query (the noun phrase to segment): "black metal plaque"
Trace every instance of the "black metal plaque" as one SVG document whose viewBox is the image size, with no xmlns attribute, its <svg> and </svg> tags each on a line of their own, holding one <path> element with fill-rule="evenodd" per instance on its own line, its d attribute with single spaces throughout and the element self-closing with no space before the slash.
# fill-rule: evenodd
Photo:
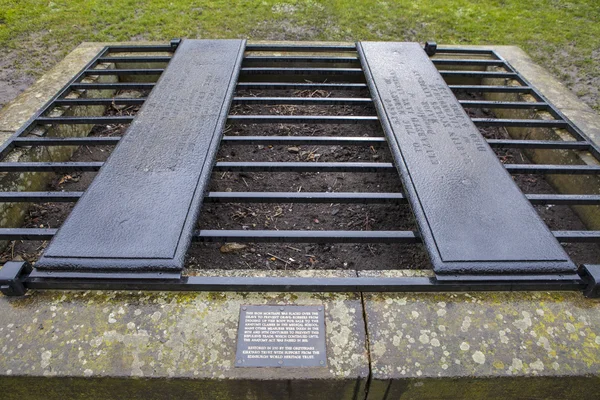
<svg viewBox="0 0 600 400">
<path fill-rule="evenodd" d="M 184 40 L 181 44 L 147 100 L 115 150 L 55 236 L 36 266 L 38 269 L 85 270 L 182 270 L 185 253 L 189 245 L 227 116 L 245 48 L 245 40 Z"/>
<path fill-rule="evenodd" d="M 419 44 L 406 43 L 361 42 L 357 46 L 363 68 L 383 127 L 420 229 L 420 233 L 428 250 L 435 272 L 442 274 L 478 274 L 506 272 L 519 273 L 553 273 L 574 272 L 576 267 L 522 193 L 457 100 Z"/>
<path fill-rule="evenodd" d="M 325 338 L 324 306 L 255 306 L 241 306 L 238 333 L 235 367 L 323 367 L 327 365 Z"/>
</svg>

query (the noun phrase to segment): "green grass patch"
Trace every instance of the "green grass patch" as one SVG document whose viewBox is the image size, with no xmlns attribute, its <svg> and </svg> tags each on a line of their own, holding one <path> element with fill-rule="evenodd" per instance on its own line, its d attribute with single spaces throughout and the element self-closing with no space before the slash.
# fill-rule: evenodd
<svg viewBox="0 0 600 400">
<path fill-rule="evenodd" d="M 165 41 L 174 37 L 205 38 L 232 38 L 302 40 L 400 40 L 421 41 L 433 39 L 442 44 L 507 44 L 520 46 L 537 61 L 549 68 L 569 85 L 592 81 L 593 86 L 600 77 L 600 4 L 597 0 L 566 1 L 562 0 L 437 0 L 406 1 L 342 0 L 255 1 L 201 0 L 145 0 L 65 0 L 61 1 L 19 0 L 0 0 L 0 44 L 3 48 L 19 50 L 19 58 L 36 57 L 46 52 L 49 60 L 34 72 L 40 73 L 83 41 L 121 41 L 140 39 Z M 32 69 L 32 63 L 21 60 L 22 64 Z M 598 100 L 593 100 L 592 105 L 600 110 Z"/>
</svg>

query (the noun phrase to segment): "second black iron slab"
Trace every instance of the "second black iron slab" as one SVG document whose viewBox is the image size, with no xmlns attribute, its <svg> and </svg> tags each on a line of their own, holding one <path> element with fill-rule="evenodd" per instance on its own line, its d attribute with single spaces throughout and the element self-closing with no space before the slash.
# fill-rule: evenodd
<svg viewBox="0 0 600 400">
<path fill-rule="evenodd" d="M 519 189 L 455 97 L 418 43 L 361 42 L 358 46 L 360 57 L 372 95 L 418 224 L 420 233 L 428 250 L 435 272 L 442 274 L 480 274 L 506 272 L 531 274 L 573 272 L 576 268 L 555 238 Z"/>
<path fill-rule="evenodd" d="M 181 270 L 191 238 L 228 111 L 232 94 L 235 87 L 245 44 L 243 40 L 184 40 L 181 44 L 147 100 L 115 150 L 55 236 L 36 266 L 41 269 L 94 270 L 100 269 L 131 270 Z"/>
</svg>

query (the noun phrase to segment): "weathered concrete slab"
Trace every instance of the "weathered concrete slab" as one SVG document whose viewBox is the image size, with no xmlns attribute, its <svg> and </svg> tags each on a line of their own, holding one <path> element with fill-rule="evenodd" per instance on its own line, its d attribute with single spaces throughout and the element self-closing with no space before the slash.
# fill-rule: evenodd
<svg viewBox="0 0 600 400">
<path fill-rule="evenodd" d="M 136 398 L 151 399 L 166 398 L 191 399 L 349 399 L 362 398 L 369 371 L 360 293 L 335 294 L 309 293 L 191 293 L 89 292 L 33 292 L 23 298 L 0 297 L 0 390 L 3 399 L 41 399 Z M 302 305 L 323 305 L 325 310 L 327 366 L 310 368 L 234 368 L 239 313 L 241 304 Z M 287 273 L 291 275 L 314 276 L 353 276 L 354 272 L 323 272 Z M 264 276 L 277 274 L 253 271 L 219 272 L 219 274 L 259 275 Z"/>
<path fill-rule="evenodd" d="M 364 293 L 364 302 L 370 352 L 372 377 L 368 399 L 498 399 L 514 398 L 573 399 L 587 399 L 596 397 L 600 386 L 600 301 L 583 298 L 582 294 L 569 292 L 549 293 L 517 292 L 509 293 L 446 294 L 442 293 Z M 400 271 L 378 272 L 364 271 L 360 276 L 405 276 Z"/>
</svg>

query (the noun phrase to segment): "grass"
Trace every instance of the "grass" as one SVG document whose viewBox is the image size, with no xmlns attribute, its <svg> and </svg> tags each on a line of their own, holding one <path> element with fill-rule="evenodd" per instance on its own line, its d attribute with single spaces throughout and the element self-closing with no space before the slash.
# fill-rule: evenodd
<svg viewBox="0 0 600 400">
<path fill-rule="evenodd" d="M 27 74 L 41 74 L 82 41 L 124 41 L 133 39 L 166 40 L 175 37 L 204 38 L 232 38 L 300 40 L 398 40 L 421 41 L 433 39 L 442 44 L 510 44 L 520 46 L 537 61 L 549 69 L 596 109 L 600 111 L 600 2 L 596 0 L 565 1 L 561 0 L 431 0 L 412 1 L 336 0 L 299 0 L 295 1 L 253 0 L 236 1 L 224 0 L 65 0 L 61 1 L 17 0 L 0 0 L 0 47 L 14 55 L 13 65 Z"/>
</svg>

